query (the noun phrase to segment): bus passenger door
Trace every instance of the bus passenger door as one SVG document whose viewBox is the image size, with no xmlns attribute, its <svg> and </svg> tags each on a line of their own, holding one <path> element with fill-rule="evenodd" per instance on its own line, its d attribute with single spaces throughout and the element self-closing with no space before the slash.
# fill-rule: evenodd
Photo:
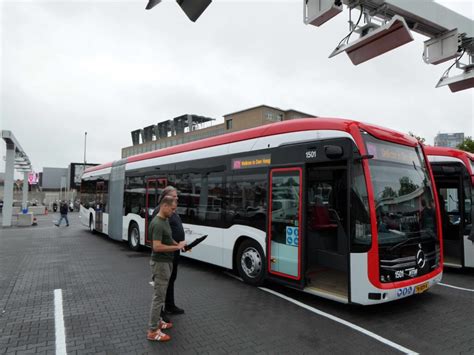
<svg viewBox="0 0 474 355">
<path fill-rule="evenodd" d="M 154 216 L 154 213 L 153 213 L 158 206 L 158 200 L 160 195 L 162 191 L 167 185 L 167 179 L 163 178 L 153 178 L 147 180 L 146 194 L 145 219 L 145 244 L 149 246 L 151 245 L 151 241 L 148 235 L 148 228 L 149 224 Z"/>
<path fill-rule="evenodd" d="M 348 231 L 349 208 L 348 193 L 348 177 L 347 160 L 338 162 L 308 164 L 306 182 L 306 244 L 307 266 L 305 275 L 307 279 L 307 286 L 311 291 L 341 300 L 348 301 L 349 297 L 348 286 L 349 282 L 348 273 L 349 248 Z"/>
<path fill-rule="evenodd" d="M 95 207 L 94 205 L 95 213 L 95 230 L 99 232 L 103 232 L 103 215 L 105 203 L 104 198 L 105 189 L 105 185 L 103 181 L 98 181 L 96 185 L 96 190 Z"/>
<path fill-rule="evenodd" d="M 449 178 L 447 177 L 437 179 L 436 184 L 442 221 L 444 258 L 444 264 L 448 266 L 459 267 L 463 267 L 463 242 L 464 226 L 465 222 L 463 217 L 464 215 L 464 209 L 462 185 L 462 180 L 460 176 L 454 176 Z"/>
<path fill-rule="evenodd" d="M 302 269 L 302 245 L 303 238 L 300 238 L 302 234 L 302 197 L 303 171 L 301 167 L 293 167 L 289 168 L 275 168 L 270 171 L 270 182 L 268 226 L 267 253 L 267 267 L 269 278 L 277 280 L 301 288 L 304 286 L 304 279 Z"/>
</svg>

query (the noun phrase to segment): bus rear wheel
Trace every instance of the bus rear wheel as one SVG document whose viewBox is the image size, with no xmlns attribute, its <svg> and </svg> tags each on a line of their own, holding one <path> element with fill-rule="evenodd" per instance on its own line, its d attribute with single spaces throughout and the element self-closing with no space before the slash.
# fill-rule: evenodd
<svg viewBox="0 0 474 355">
<path fill-rule="evenodd" d="M 264 280 L 265 274 L 265 258 L 262 250 L 259 244 L 254 241 L 250 240 L 245 240 L 240 246 L 237 253 L 237 257 L 236 261 L 237 269 L 240 275 L 245 282 L 249 284 L 257 286 L 262 284 Z"/>
<path fill-rule="evenodd" d="M 134 251 L 136 251 L 140 250 L 140 232 L 137 223 L 133 222 L 130 225 L 128 235 L 128 240 L 129 248 Z"/>
</svg>

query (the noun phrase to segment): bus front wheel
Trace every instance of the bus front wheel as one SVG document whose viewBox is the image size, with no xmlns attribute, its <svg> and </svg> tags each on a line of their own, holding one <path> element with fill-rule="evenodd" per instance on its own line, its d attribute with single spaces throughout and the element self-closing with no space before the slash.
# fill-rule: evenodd
<svg viewBox="0 0 474 355">
<path fill-rule="evenodd" d="M 254 241 L 250 240 L 245 240 L 240 246 L 238 250 L 236 263 L 239 274 L 246 283 L 254 285 L 261 285 L 263 282 L 265 274 L 265 258 L 262 250 L 259 244 Z"/>
<path fill-rule="evenodd" d="M 128 242 L 130 249 L 134 251 L 138 251 L 140 248 L 140 233 L 138 225 L 134 222 L 133 221 L 130 225 L 129 229 L 128 238 Z"/>
</svg>

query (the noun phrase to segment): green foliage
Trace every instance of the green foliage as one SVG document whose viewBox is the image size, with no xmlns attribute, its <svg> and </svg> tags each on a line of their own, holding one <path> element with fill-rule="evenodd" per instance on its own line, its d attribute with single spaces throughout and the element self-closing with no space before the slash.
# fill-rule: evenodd
<svg viewBox="0 0 474 355">
<path fill-rule="evenodd" d="M 418 185 L 414 184 L 410 178 L 405 176 L 405 177 L 400 178 L 399 182 L 400 182 L 399 196 L 407 195 L 408 194 L 418 189 L 419 187 Z"/>
<path fill-rule="evenodd" d="M 392 198 L 397 197 L 397 193 L 391 188 L 393 187 L 387 186 L 386 186 L 382 192 L 382 198 Z"/>
<path fill-rule="evenodd" d="M 470 137 L 466 137 L 462 143 L 457 146 L 458 149 L 473 153 L 474 153 L 474 140 Z"/>
</svg>

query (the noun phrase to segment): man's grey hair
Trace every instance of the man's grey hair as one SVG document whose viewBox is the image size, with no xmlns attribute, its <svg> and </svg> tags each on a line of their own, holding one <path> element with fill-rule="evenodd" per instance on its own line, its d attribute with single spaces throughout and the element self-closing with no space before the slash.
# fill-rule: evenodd
<svg viewBox="0 0 474 355">
<path fill-rule="evenodd" d="M 158 200 L 158 204 L 160 204 L 164 197 L 171 195 L 172 191 L 173 192 L 178 190 L 174 187 L 170 185 L 167 185 L 162 191 L 160 195 Z"/>
<path fill-rule="evenodd" d="M 162 200 L 161 200 L 159 205 L 160 207 L 165 205 L 170 206 L 174 205 L 176 202 L 176 201 L 173 197 L 169 196 L 164 196 Z"/>
</svg>

